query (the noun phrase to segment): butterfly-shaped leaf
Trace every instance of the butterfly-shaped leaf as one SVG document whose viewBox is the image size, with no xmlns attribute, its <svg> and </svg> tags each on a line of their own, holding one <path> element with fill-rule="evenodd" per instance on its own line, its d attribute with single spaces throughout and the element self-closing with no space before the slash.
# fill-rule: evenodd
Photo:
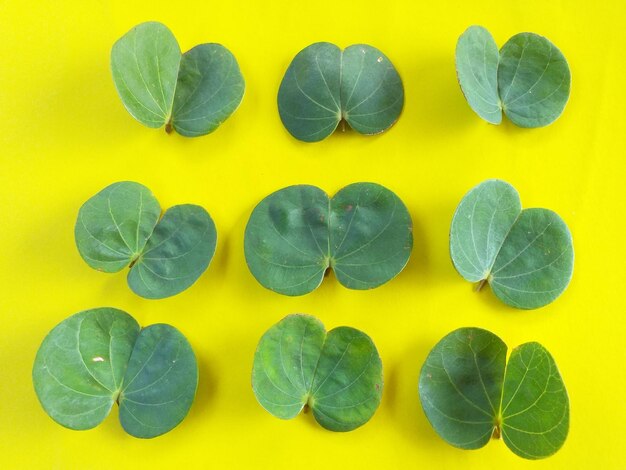
<svg viewBox="0 0 626 470">
<path fill-rule="evenodd" d="M 473 282 L 488 282 L 498 298 L 507 304 L 518 308 L 529 309 L 541 307 L 553 301 L 566 289 L 572 276 L 574 255 L 571 235 L 565 222 L 555 213 L 549 210 L 536 208 L 522 210 L 518 193 L 510 184 L 499 180 L 487 180 L 474 188 L 464 196 L 453 217 L 450 233 L 450 253 L 455 269 L 467 280 Z"/>
<path fill-rule="evenodd" d="M 260 404 L 273 415 L 282 419 L 293 419 L 307 406 L 311 409 L 315 418 L 324 428 L 334 431 L 350 431 L 366 423 L 374 414 L 380 403 L 383 385 L 382 364 L 374 344 L 367 335 L 353 328 L 345 327 L 336 328 L 327 333 L 320 321 L 311 316 L 298 314 L 288 316 L 272 327 L 261 338 L 255 354 L 252 377 L 253 390 Z"/>
<path fill-rule="evenodd" d="M 530 459 L 536 459 L 548 457 L 560 449 L 567 436 L 569 425 L 569 400 L 561 377 L 553 359 L 547 350 L 537 343 L 526 343 L 513 350 L 507 364 L 506 359 L 507 348 L 503 341 L 491 332 L 477 328 L 461 328 L 445 336 L 430 352 L 422 368 L 419 381 L 419 396 L 426 416 L 437 433 L 451 445 L 464 449 L 477 449 L 484 446 L 491 438 L 502 438 L 508 447 L 519 456 Z"/>
<path fill-rule="evenodd" d="M 318 187 L 304 185 L 290 186 L 272 194 L 259 203 L 253 212 L 246 228 L 244 245 L 246 260 L 251 272 L 264 287 L 286 295 L 301 295 L 311 292 L 320 285 L 327 269 L 333 269 L 340 283 L 350 289 L 368 289 L 377 287 L 395 277 L 406 265 L 412 248 L 412 223 L 408 210 L 396 195 L 382 186 L 374 183 L 356 183 L 343 188 L 332 199 Z"/>
<path fill-rule="evenodd" d="M 192 137 L 208 134 L 213 131 L 237 109 L 243 97 L 245 84 L 235 58 L 226 48 L 218 44 L 202 44 L 183 54 L 175 38 L 165 25 L 155 22 L 147 22 L 134 27 L 114 44 L 111 54 L 111 67 L 115 85 L 125 106 L 132 116 L 146 126 L 156 128 L 164 126 L 169 133 L 173 127 L 181 135 Z"/>
<path fill-rule="evenodd" d="M 195 356 L 188 342 L 180 332 L 169 325 L 157 324 L 142 329 L 129 314 L 113 308 L 97 308 L 78 313 L 61 322 L 47 335 L 38 351 L 33 368 L 33 381 L 35 390 L 44 409 L 57 423 L 74 430 L 88 430 L 101 423 L 109 413 L 115 401 L 120 404 L 120 421 L 125 430 L 134 437 L 151 438 L 169 431 L 181 422 L 187 414 L 195 397 L 198 378 L 198 371 Z"/>
<path fill-rule="evenodd" d="M 168 209 L 159 221 L 160 206 L 150 191 L 143 185 L 133 182 L 118 182 L 107 187 L 91 198 L 81 207 L 75 227 L 75 239 L 80 254 L 92 268 L 106 272 L 117 272 L 129 266 L 128 283 L 134 292 L 145 298 L 158 299 L 178 294 L 192 285 L 207 268 L 215 252 L 217 235 L 214 223 L 204 208 L 194 205 L 179 205 Z"/>
<path fill-rule="evenodd" d="M 321 42 L 310 45 L 297 54 L 287 70 L 279 89 L 278 98 L 279 113 L 283 124 L 294 137 L 305 142 L 314 142 L 322 140 L 333 133 L 342 119 L 360 134 L 376 134 L 385 131 L 398 119 L 404 103 L 404 90 L 399 74 L 386 56 L 379 50 L 371 46 L 360 44 L 350 46 L 343 51 L 333 44 Z"/>
<path fill-rule="evenodd" d="M 561 115 L 569 97 L 571 78 L 569 67 L 562 53 L 547 38 L 531 33 L 521 33 L 514 36 L 503 46 L 499 53 L 494 39 L 486 29 L 480 26 L 471 26 L 459 38 L 456 50 L 456 61 L 457 75 L 462 90 L 472 109 L 482 118 L 493 124 L 499 124 L 502 119 L 502 111 L 515 124 L 522 127 L 540 127 L 550 124 Z"/>
</svg>

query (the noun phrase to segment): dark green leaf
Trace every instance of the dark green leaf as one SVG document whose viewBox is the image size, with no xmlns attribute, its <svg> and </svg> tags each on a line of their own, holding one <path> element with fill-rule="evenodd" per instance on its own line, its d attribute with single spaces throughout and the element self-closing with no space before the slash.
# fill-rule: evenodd
<svg viewBox="0 0 626 470">
<path fill-rule="evenodd" d="M 269 329 L 262 337 L 255 354 L 252 378 L 254 392 L 260 404 L 273 415 L 283 419 L 291 419 L 298 415 L 307 404 L 311 409 L 317 421 L 325 428 L 334 431 L 350 431 L 364 424 L 371 418 L 378 407 L 382 396 L 382 365 L 377 350 L 369 337 L 356 329 L 345 327 L 337 328 L 326 334 L 323 325 L 316 318 L 306 315 L 290 315 Z"/>
<path fill-rule="evenodd" d="M 162 24 L 155 22 L 147 22 L 134 27 L 114 44 L 111 54 L 111 68 L 116 88 L 126 108 L 133 117 L 146 126 L 154 128 L 162 127 L 170 119 L 181 55 L 179 45 L 170 30 Z"/>
<path fill-rule="evenodd" d="M 244 80 L 236 60 L 230 51 L 220 44 L 202 44 L 185 53 L 182 57 L 173 107 L 172 124 L 175 130 L 182 135 L 192 137 L 208 134 L 212 132 L 234 112 L 242 101 L 245 87 Z"/>
<path fill-rule="evenodd" d="M 278 97 L 279 114 L 284 125 L 295 138 L 307 142 L 320 141 L 332 134 L 342 118 L 356 131 L 363 134 L 374 134 L 382 132 L 391 126 L 398 118 L 404 104 L 404 91 L 400 77 L 388 58 L 376 48 L 362 44 L 350 46 L 343 51 L 331 43 L 314 43 L 298 53 L 288 68 L 280 87 Z"/>
<path fill-rule="evenodd" d="M 464 196 L 453 217 L 450 233 L 450 252 L 455 268 L 467 280 L 473 282 L 489 282 L 494 292 L 503 302 L 514 307 L 528 309 L 541 307 L 553 301 L 567 288 L 573 272 L 573 248 L 571 235 L 566 225 L 558 215 L 548 209 L 526 209 L 522 211 L 518 193 L 507 183 L 497 180 L 487 180 L 474 188 Z"/>
<path fill-rule="evenodd" d="M 217 235 L 214 223 L 205 209 L 196 205 L 179 205 L 168 209 L 155 228 L 139 258 L 129 272 L 128 277 L 129 286 L 137 294 L 145 298 L 158 299 L 178 294 L 192 285 L 207 268 L 215 252 Z"/>
<path fill-rule="evenodd" d="M 198 369 L 195 356 L 188 341 L 177 329 L 165 324 L 156 324 L 143 329 L 137 339 L 124 378 L 123 386 L 119 395 L 120 421 L 124 429 L 133 436 L 143 438 L 152 438 L 170 431 L 185 418 L 194 400 L 198 381 Z"/>
<path fill-rule="evenodd" d="M 569 430 L 569 400 L 561 377 L 553 359 L 547 350 L 537 343 L 526 343 L 513 350 L 507 366 L 504 384 L 501 415 L 503 440 L 512 451 L 524 458 L 535 459 L 547 457 L 558 451 L 565 441 Z"/>
<path fill-rule="evenodd" d="M 197 368 L 194 354 L 185 338 L 175 329 L 166 325 L 154 325 L 142 330 L 134 319 L 123 311 L 112 308 L 96 308 L 73 315 L 56 326 L 45 338 L 37 353 L 33 368 L 33 384 L 38 397 L 44 409 L 53 420 L 70 429 L 81 430 L 94 428 L 108 415 L 114 402 L 120 402 L 120 418 L 125 429 L 135 437 L 154 437 L 170 430 L 184 418 L 194 398 L 197 382 Z M 135 422 L 135 418 L 141 420 L 142 425 Z"/>
<path fill-rule="evenodd" d="M 419 392 L 421 403 L 426 415 L 436 432 L 450 444 L 465 449 L 476 449 L 484 446 L 492 436 L 497 439 L 502 436 L 507 446 L 514 452 L 524 458 L 536 459 L 550 456 L 562 446 L 566 438 L 569 425 L 569 402 L 565 388 L 557 368 L 550 354 L 539 343 L 528 343 L 514 349 L 506 365 L 506 345 L 498 337 L 487 331 L 476 328 L 462 328 L 447 335 L 432 349 L 420 373 Z"/>
<path fill-rule="evenodd" d="M 471 107 L 480 117 L 493 124 L 500 124 L 502 117 L 502 108 L 498 91 L 497 79 L 499 55 L 497 46 L 491 34 L 484 28 L 480 26 L 471 26 L 460 36 L 456 48 L 456 61 L 457 77 L 464 95 Z"/>
<path fill-rule="evenodd" d="M 476 449 L 485 445 L 493 434 L 502 393 L 507 348 L 500 338 L 489 332 L 478 328 L 462 328 L 447 335 L 433 348 L 422 368 L 419 383 L 419 394 L 423 409 L 431 424 L 443 439 L 452 445 L 465 449 Z"/>
<path fill-rule="evenodd" d="M 521 33 L 512 37 L 501 49 L 498 71 L 498 86 L 504 112 L 513 123 L 522 127 L 539 127 L 548 125 L 557 119 L 563 111 L 569 97 L 571 78 L 567 62 L 560 50 L 544 37 L 531 33 Z"/>
<path fill-rule="evenodd" d="M 403 269 L 408 260 L 412 246 L 412 223 L 407 209 L 397 196 L 382 186 L 372 183 L 357 183 L 348 186 L 340 191 L 331 199 L 317 187 L 302 185 L 285 188 L 272 194 L 259 203 L 253 212 L 246 228 L 245 243 L 246 260 L 252 273 L 259 282 L 267 288 L 286 295 L 302 295 L 310 292 L 319 286 L 328 267 L 334 269 L 340 283 L 351 289 L 367 289 L 376 287 L 392 279 Z"/>
</svg>

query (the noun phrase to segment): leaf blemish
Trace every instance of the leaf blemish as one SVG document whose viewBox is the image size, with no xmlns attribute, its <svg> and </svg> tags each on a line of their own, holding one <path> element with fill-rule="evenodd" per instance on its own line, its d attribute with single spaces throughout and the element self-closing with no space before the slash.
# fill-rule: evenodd
<svg viewBox="0 0 626 470">
<path fill-rule="evenodd" d="M 92 359 L 93 362 L 104 362 L 105 360 L 104 358 L 100 356 L 97 356 Z"/>
</svg>

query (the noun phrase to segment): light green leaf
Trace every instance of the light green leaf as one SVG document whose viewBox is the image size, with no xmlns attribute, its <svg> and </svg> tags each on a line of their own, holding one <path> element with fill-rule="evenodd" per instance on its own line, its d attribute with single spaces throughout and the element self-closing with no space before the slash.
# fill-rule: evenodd
<svg viewBox="0 0 626 470">
<path fill-rule="evenodd" d="M 502 110 L 514 124 L 523 127 L 539 127 L 549 125 L 561 115 L 569 98 L 571 79 L 569 67 L 563 54 L 548 39 L 533 33 L 521 33 L 514 36 L 506 43 L 498 53 L 496 44 L 489 32 L 484 27 L 472 26 L 465 31 L 458 40 L 456 52 L 456 64 L 459 83 L 468 103 L 477 114 L 490 123 L 499 124 L 502 118 Z"/>
<path fill-rule="evenodd" d="M 183 54 L 181 62 L 173 108 L 172 123 L 173 128 L 181 135 L 192 137 L 203 135 L 213 132 L 218 127 L 238 108 L 244 95 L 245 83 L 236 60 L 230 51 L 220 44 L 202 44 Z"/>
<path fill-rule="evenodd" d="M 156 299 L 168 297 L 179 293 L 191 286 L 207 268 L 215 252 L 217 235 L 214 223 L 204 208 L 193 205 L 181 205 L 170 208 L 159 222 L 160 207 L 151 192 L 145 186 L 132 182 L 122 182 L 112 184 L 88 200 L 80 209 L 75 228 L 76 244 L 83 259 L 93 268 L 106 272 L 116 272 L 129 266 L 128 283 L 132 290 L 142 297 Z"/>
<path fill-rule="evenodd" d="M 310 45 L 298 53 L 290 65 L 281 83 L 278 95 L 278 105 L 281 119 L 286 128 L 295 138 L 307 142 L 320 141 L 332 134 L 343 118 L 354 130 L 362 134 L 375 134 L 386 131 L 398 118 L 404 104 L 404 92 L 401 80 L 395 68 L 384 54 L 374 47 L 361 44 L 350 46 L 343 51 L 333 44 L 321 42 Z"/>
<path fill-rule="evenodd" d="M 163 324 L 155 324 L 143 329 L 137 339 L 125 375 L 122 389 L 119 394 L 120 422 L 127 433 L 140 438 L 152 438 L 170 431 L 185 418 L 194 400 L 198 381 L 198 368 L 194 353 L 185 337 L 174 327 Z"/>
<path fill-rule="evenodd" d="M 180 48 L 172 33 L 161 23 L 149 22 L 137 25 L 114 44 L 111 54 L 111 68 L 117 90 L 127 110 L 139 121 L 149 127 L 157 128 L 165 125 L 168 133 L 174 128 L 179 134 L 190 137 L 201 136 L 212 132 L 237 109 L 243 97 L 245 84 L 235 58 L 225 47 L 218 44 L 202 44 L 181 55 Z"/>
<path fill-rule="evenodd" d="M 500 180 L 487 180 L 471 190 L 464 196 L 453 217 L 450 233 L 450 253 L 455 268 L 467 281 L 480 282 L 479 289 L 484 282 L 489 282 L 493 291 L 503 302 L 514 307 L 526 309 L 542 307 L 555 300 L 568 286 L 573 272 L 573 247 L 571 235 L 567 226 L 557 214 L 547 209 L 528 209 L 522 210 L 518 194 L 512 186 Z"/>
<path fill-rule="evenodd" d="M 412 223 L 408 211 L 400 199 L 388 189 L 373 183 L 355 183 L 344 188 L 331 199 L 319 188 L 305 185 L 287 187 L 272 194 L 259 203 L 253 212 L 246 228 L 244 244 L 246 260 L 251 272 L 264 287 L 286 295 L 302 295 L 310 292 L 319 286 L 327 269 L 334 269 L 340 283 L 350 289 L 368 289 L 377 287 L 395 277 L 406 266 L 412 247 Z"/>
<path fill-rule="evenodd" d="M 150 190 L 141 184 L 133 182 L 119 182 L 110 185 L 92 197 L 80 208 L 75 228 L 75 238 L 77 247 L 81 256 L 92 268 L 106 272 L 117 272 L 130 264 L 142 251 L 160 216 L 160 206 Z"/>
<path fill-rule="evenodd" d="M 134 27 L 114 44 L 111 54 L 111 68 L 116 88 L 126 108 L 133 117 L 146 126 L 154 128 L 162 127 L 170 118 L 181 56 L 179 45 L 171 32 L 165 25 L 155 22 L 147 22 Z"/>
<path fill-rule="evenodd" d="M 460 36 L 456 48 L 456 61 L 457 77 L 463 93 L 470 106 L 481 117 L 492 124 L 500 124 L 502 117 L 502 108 L 498 91 L 497 79 L 499 55 L 497 46 L 491 34 L 484 28 L 480 26 L 471 26 Z"/>
<path fill-rule="evenodd" d="M 58 423 L 70 429 L 81 430 L 91 429 L 103 421 L 116 401 L 120 402 L 122 423 L 128 432 L 138 437 L 152 437 L 172 429 L 186 415 L 195 394 L 197 379 L 197 368 L 191 347 L 178 331 L 166 325 L 155 325 L 142 330 L 134 319 L 123 311 L 112 308 L 97 308 L 78 313 L 61 322 L 46 336 L 36 355 L 32 374 L 35 391 L 46 413 Z M 148 429 L 126 424 L 130 399 L 141 405 L 137 416 L 152 427 Z"/>
<path fill-rule="evenodd" d="M 561 377 L 550 354 L 539 343 L 528 343 L 514 349 L 507 365 L 506 360 L 507 346 L 493 333 L 477 328 L 461 328 L 445 336 L 430 352 L 421 370 L 419 382 L 419 396 L 426 416 L 437 433 L 451 445 L 465 449 L 477 449 L 487 444 L 491 437 L 497 439 L 502 436 L 507 446 L 515 453 L 525 458 L 536 459 L 550 456 L 562 446 L 566 438 L 569 424 L 569 402 Z"/>
<path fill-rule="evenodd" d="M 306 405 L 310 407 L 316 420 L 325 428 L 334 431 L 350 431 L 366 423 L 373 416 L 381 401 L 383 382 L 381 361 L 375 346 L 368 336 L 354 328 L 340 327 L 326 333 L 322 324 L 316 318 L 306 315 L 290 315 L 269 329 L 262 337 L 255 353 L 252 377 L 253 390 L 260 404 L 273 415 L 282 419 L 291 419 L 298 415 Z"/>
<path fill-rule="evenodd" d="M 178 294 L 192 285 L 207 268 L 215 252 L 217 235 L 214 223 L 205 209 L 196 205 L 178 205 L 167 210 L 155 228 L 139 258 L 128 273 L 128 282 L 133 292 L 145 298 L 158 299 Z"/>
<path fill-rule="evenodd" d="M 522 127 L 539 127 L 548 125 L 557 119 L 562 113 L 569 97 L 571 80 L 570 70 L 566 60 L 560 50 L 544 37 L 531 33 L 521 33 L 512 37 L 501 49 L 498 71 L 498 86 L 505 114 L 515 124 Z"/>
</svg>

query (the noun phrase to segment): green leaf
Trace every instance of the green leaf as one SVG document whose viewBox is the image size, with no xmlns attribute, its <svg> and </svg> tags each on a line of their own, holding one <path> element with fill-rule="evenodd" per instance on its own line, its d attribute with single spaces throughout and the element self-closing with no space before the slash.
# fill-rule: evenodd
<svg viewBox="0 0 626 470">
<path fill-rule="evenodd" d="M 138 323 L 127 313 L 113 308 L 97 308 L 78 313 L 61 322 L 46 336 L 36 355 L 32 374 L 35 391 L 46 413 L 58 423 L 70 429 L 81 430 L 91 429 L 103 421 L 109 413 L 114 402 L 120 401 L 122 423 L 128 432 L 138 437 L 152 437 L 172 429 L 186 415 L 195 394 L 197 379 L 197 368 L 194 355 L 188 343 L 178 331 L 166 325 L 155 325 L 140 331 Z M 151 427 L 140 427 L 135 424 L 126 425 L 131 399 L 138 403 L 130 410 Z"/>
<path fill-rule="evenodd" d="M 147 22 L 134 27 L 114 44 L 111 54 L 111 68 L 115 85 L 125 107 L 133 117 L 146 126 L 154 128 L 162 127 L 170 118 L 181 56 L 179 45 L 170 30 L 161 23 Z"/>
<path fill-rule="evenodd" d="M 332 134 L 343 118 L 354 130 L 362 134 L 376 134 L 385 131 L 398 119 L 404 103 L 404 90 L 399 74 L 386 56 L 376 48 L 361 44 L 350 46 L 343 51 L 333 44 L 321 42 L 310 45 L 298 53 L 290 65 L 281 83 L 278 95 L 278 106 L 281 119 L 285 127 L 295 138 L 307 142 L 320 141 Z"/>
<path fill-rule="evenodd" d="M 572 238 L 566 223 L 555 213 L 546 209 L 522 209 L 518 193 L 511 185 L 499 180 L 487 180 L 471 190 L 464 196 L 453 217 L 450 233 L 450 252 L 453 263 L 460 275 L 470 282 L 480 282 L 479 286 L 488 281 L 494 293 L 505 303 L 511 306 L 524 309 L 539 308 L 552 302 L 566 289 L 571 279 L 574 259 Z"/>
<path fill-rule="evenodd" d="M 168 209 L 155 228 L 142 253 L 129 272 L 128 277 L 129 286 L 137 294 L 145 298 L 158 299 L 178 294 L 192 285 L 207 268 L 215 252 L 217 235 L 214 223 L 205 209 L 196 205 L 179 205 Z"/>
<path fill-rule="evenodd" d="M 130 264 L 142 251 L 160 216 L 160 206 L 150 190 L 141 184 L 133 182 L 119 182 L 110 185 L 92 197 L 80 208 L 75 228 L 75 239 L 80 255 L 92 268 L 106 272 L 117 272 Z"/>
<path fill-rule="evenodd" d="M 165 125 L 167 133 L 174 129 L 181 135 L 195 137 L 211 133 L 237 109 L 243 97 L 245 84 L 235 57 L 224 46 L 217 44 L 201 44 L 182 55 L 178 43 L 166 26 L 155 22 L 148 22 L 135 27 L 114 44 L 111 55 L 111 67 L 115 85 L 124 104 L 133 117 L 149 127 L 159 128 Z"/>
<path fill-rule="evenodd" d="M 137 339 L 125 375 L 122 389 L 119 394 L 120 422 L 127 433 L 140 438 L 152 438 L 170 431 L 185 418 L 195 398 L 198 380 L 198 368 L 194 353 L 185 337 L 174 327 L 163 324 L 155 324 L 143 329 Z"/>
<path fill-rule="evenodd" d="M 491 34 L 484 28 L 480 26 L 471 26 L 460 36 L 456 48 L 456 61 L 457 77 L 463 93 L 471 108 L 483 119 L 494 124 L 500 124 L 502 117 L 502 108 L 499 96 L 497 79 L 499 55 L 497 46 Z"/>
<path fill-rule="evenodd" d="M 327 269 L 333 269 L 340 283 L 350 289 L 368 289 L 377 287 L 395 277 L 406 265 L 412 248 L 412 222 L 407 209 L 396 195 L 382 186 L 374 183 L 356 183 L 341 189 L 331 200 L 320 188 L 304 185 L 290 186 L 272 194 L 259 203 L 253 212 L 246 228 L 244 245 L 246 260 L 252 274 L 266 288 L 287 295 L 301 295 L 311 292 L 319 286 Z"/>
<path fill-rule="evenodd" d="M 465 449 L 476 449 L 484 446 L 492 437 L 496 439 L 502 436 L 505 443 L 513 452 L 524 458 L 535 459 L 548 457 L 560 449 L 566 438 L 569 425 L 569 400 L 559 372 L 550 354 L 539 343 L 527 343 L 513 350 L 506 365 L 507 348 L 500 338 L 488 331 L 477 328 L 461 328 L 445 336 L 430 352 L 421 370 L 419 382 L 419 396 L 426 416 L 437 433 L 451 445 Z"/>
<path fill-rule="evenodd" d="M 215 252 L 217 235 L 214 223 L 204 208 L 194 205 L 181 205 L 170 208 L 159 222 L 160 207 L 153 195 L 145 186 L 132 182 L 119 182 L 109 186 L 88 200 L 80 209 L 75 228 L 76 244 L 83 259 L 93 268 L 105 272 L 116 272 L 129 266 L 128 283 L 133 291 L 144 298 L 157 299 L 168 297 L 179 293 L 191 286 L 207 268 Z"/>
<path fill-rule="evenodd" d="M 498 73 L 498 86 L 505 114 L 515 124 L 522 127 L 539 127 L 548 125 L 557 119 L 562 113 L 569 97 L 571 80 L 570 70 L 566 60 L 560 50 L 544 37 L 531 33 L 521 33 L 512 37 L 501 49 Z"/>
<path fill-rule="evenodd" d="M 382 364 L 374 344 L 368 336 L 354 328 L 340 327 L 326 333 L 323 324 L 314 317 L 299 314 L 288 316 L 272 327 L 261 338 L 255 354 L 252 377 L 253 390 L 260 404 L 277 418 L 292 419 L 300 413 L 306 405 L 310 407 L 316 420 L 325 428 L 334 431 L 350 431 L 366 423 L 374 414 L 380 403 L 383 385 Z"/>
<path fill-rule="evenodd" d="M 521 33 L 514 36 L 506 43 L 498 53 L 497 46 L 490 33 L 482 26 L 471 26 L 459 38 L 456 50 L 456 60 L 457 76 L 462 90 L 470 106 L 481 117 L 492 124 L 500 124 L 502 117 L 502 110 L 514 124 L 523 127 L 539 127 L 549 125 L 561 115 L 569 98 L 571 79 L 569 67 L 563 54 L 547 38 L 531 33 Z"/>
<path fill-rule="evenodd" d="M 216 129 L 238 108 L 244 95 L 245 83 L 236 60 L 230 51 L 220 44 L 202 44 L 183 54 L 181 62 L 173 108 L 172 124 L 174 129 L 181 135 L 192 137 L 208 134 Z"/>
<path fill-rule="evenodd" d="M 569 428 L 569 402 L 566 390 L 554 360 L 547 350 L 537 343 L 525 343 L 513 350 L 509 359 L 505 377 L 502 404 L 502 437 L 509 448 L 519 456 L 530 459 L 544 458 L 558 451 L 566 439 Z"/>
</svg>

